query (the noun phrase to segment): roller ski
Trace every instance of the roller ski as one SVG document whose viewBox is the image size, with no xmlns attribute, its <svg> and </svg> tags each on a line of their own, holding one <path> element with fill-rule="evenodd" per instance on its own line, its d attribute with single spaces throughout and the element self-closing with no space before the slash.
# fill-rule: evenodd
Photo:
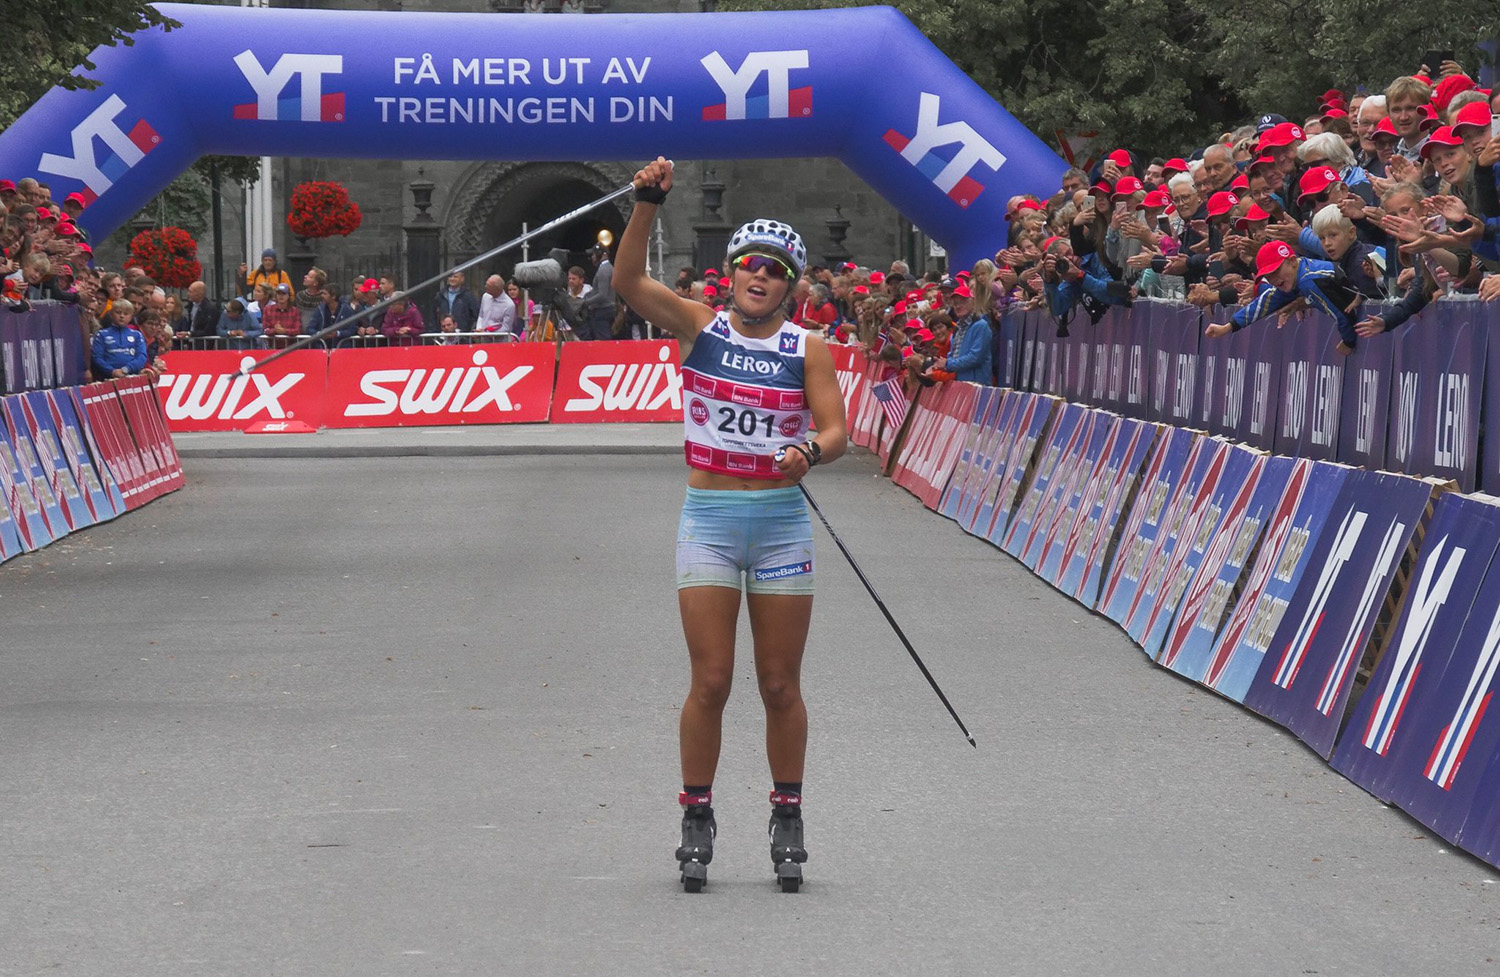
<svg viewBox="0 0 1500 977">
<path fill-rule="evenodd" d="M 682 842 L 675 852 L 680 868 L 680 880 L 686 893 L 701 892 L 707 881 L 707 867 L 712 859 L 716 825 L 709 795 L 683 795 L 679 798 L 683 807 L 682 830 Z"/>
<path fill-rule="evenodd" d="M 769 826 L 771 860 L 781 891 L 791 893 L 797 892 L 803 879 L 802 863 L 806 862 L 808 855 L 804 845 L 803 824 L 801 813 L 801 799 L 799 795 L 773 792 L 771 796 L 772 810 Z"/>
</svg>

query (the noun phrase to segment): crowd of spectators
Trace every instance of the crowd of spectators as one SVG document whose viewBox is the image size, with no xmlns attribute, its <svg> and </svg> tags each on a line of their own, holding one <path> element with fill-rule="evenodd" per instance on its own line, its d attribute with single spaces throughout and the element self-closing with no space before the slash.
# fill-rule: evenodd
<svg viewBox="0 0 1500 977">
<path fill-rule="evenodd" d="M 1400 327 L 1432 300 L 1460 293 L 1500 300 L 1500 136 L 1500 92 L 1481 88 L 1457 63 L 1445 61 L 1394 81 L 1381 92 L 1327 90 L 1314 111 L 1291 118 L 1267 113 L 1182 158 L 1146 158 L 1126 146 L 1113 149 L 1087 171 L 1070 167 L 1051 196 L 1016 196 L 1007 202 L 1007 242 L 994 256 L 950 277 L 935 271 L 915 279 L 899 260 L 885 270 L 846 263 L 836 269 L 810 265 L 788 302 L 792 320 L 837 342 L 855 342 L 901 369 L 909 389 L 955 377 L 992 384 L 998 317 L 1013 309 L 1045 309 L 1061 336 L 1143 296 L 1181 300 L 1207 309 L 1209 341 L 1275 313 L 1281 319 L 1308 308 L 1327 313 L 1339 331 L 1339 350 L 1349 353 L 1361 338 Z M 728 296 L 717 269 L 683 268 L 676 281 L 677 293 L 721 310 Z"/>
<path fill-rule="evenodd" d="M 1311 112 L 1293 117 L 1265 114 L 1183 158 L 1146 158 L 1126 146 L 1113 149 L 1087 171 L 1069 168 L 1051 196 L 1018 196 L 1008 201 L 1006 246 L 967 270 L 914 277 L 902 261 L 880 270 L 848 262 L 834 268 L 811 265 L 795 286 L 788 307 L 792 320 L 837 342 L 855 343 L 902 368 L 911 387 L 955 378 L 992 383 L 997 317 L 1016 307 L 1045 309 L 1062 335 L 1142 296 L 1178 299 L 1211 309 L 1210 340 L 1265 317 L 1314 308 L 1332 317 L 1346 352 L 1362 338 L 1401 326 L 1433 299 L 1467 292 L 1487 301 L 1500 298 L 1499 91 L 1484 90 L 1454 61 L 1394 79 L 1382 92 L 1327 90 Z M 477 295 L 458 271 L 425 306 L 406 299 L 393 276 L 361 277 L 342 288 L 316 267 L 294 282 L 269 248 L 255 267 L 240 266 L 235 299 L 212 302 L 202 281 L 173 296 L 136 268 L 106 273 L 95 266 L 87 233 L 75 222 L 87 202 L 76 193 L 56 204 L 46 183 L 0 180 L 0 241 L 6 265 L 5 300 L 14 307 L 36 301 L 77 303 L 89 345 L 93 376 L 152 374 L 173 344 L 240 349 L 275 346 L 335 327 L 327 345 L 453 343 L 475 334 L 518 340 L 642 338 L 647 324 L 615 298 L 607 250 L 592 249 L 593 270 L 572 266 L 553 306 L 528 301 L 519 283 L 492 274 Z M 720 310 L 729 296 L 718 270 L 683 268 L 676 282 L 678 293 Z"/>
</svg>

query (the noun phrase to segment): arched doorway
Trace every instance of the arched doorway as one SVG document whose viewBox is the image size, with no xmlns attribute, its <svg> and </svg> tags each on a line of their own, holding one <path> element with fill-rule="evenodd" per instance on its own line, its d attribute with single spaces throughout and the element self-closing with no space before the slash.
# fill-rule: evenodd
<svg viewBox="0 0 1500 977">
<path fill-rule="evenodd" d="M 521 234 L 523 227 L 536 228 L 623 185 L 633 175 L 620 163 L 536 163 L 490 162 L 479 165 L 461 181 L 447 209 L 445 224 L 448 254 L 452 264 L 473 257 Z M 544 256 L 551 248 L 567 249 L 571 263 L 592 269 L 585 251 L 595 243 L 601 230 L 608 230 L 617 241 L 624 228 L 633 202 L 624 198 L 614 206 L 602 207 L 530 241 L 529 250 L 532 259 Z M 492 273 L 507 276 L 522 257 L 519 249 L 493 259 L 471 272 L 470 280 L 479 283 Z"/>
</svg>

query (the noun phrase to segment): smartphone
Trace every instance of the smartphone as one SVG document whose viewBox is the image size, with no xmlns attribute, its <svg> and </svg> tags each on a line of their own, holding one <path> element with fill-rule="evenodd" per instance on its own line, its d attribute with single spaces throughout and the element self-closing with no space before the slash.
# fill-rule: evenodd
<svg viewBox="0 0 1500 977">
<path fill-rule="evenodd" d="M 1082 205 L 1082 209 L 1091 211 L 1095 209 L 1095 197 L 1091 194 L 1085 198 Z"/>
<path fill-rule="evenodd" d="M 1440 71 L 1443 61 L 1455 61 L 1455 52 L 1451 49 L 1448 50 L 1430 50 L 1423 55 L 1423 62 L 1435 76 Z"/>
<path fill-rule="evenodd" d="M 1492 137 L 1500 136 L 1500 116 L 1492 115 L 1491 128 Z"/>
</svg>

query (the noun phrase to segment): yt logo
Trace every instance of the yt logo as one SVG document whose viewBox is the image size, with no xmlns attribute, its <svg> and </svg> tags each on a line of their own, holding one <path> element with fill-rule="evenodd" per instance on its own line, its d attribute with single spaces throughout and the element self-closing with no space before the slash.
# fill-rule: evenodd
<svg viewBox="0 0 1500 977">
<path fill-rule="evenodd" d="M 963 209 L 967 208 L 984 190 L 985 186 L 968 175 L 976 163 L 982 163 L 997 171 L 1007 158 L 964 121 L 939 124 L 940 96 L 923 92 L 920 99 L 916 133 L 909 137 L 893 129 L 887 131 L 883 139 Z M 933 150 L 957 144 L 959 148 L 946 161 Z"/>
<path fill-rule="evenodd" d="M 345 117 L 345 94 L 341 92 L 324 94 L 322 90 L 322 76 L 342 74 L 342 55 L 283 54 L 268 73 L 250 50 L 245 50 L 233 59 L 256 94 L 256 102 L 234 105 L 233 117 L 238 120 L 329 122 L 342 122 Z M 301 79 L 295 95 L 285 98 L 280 97 L 294 76 Z"/>
<path fill-rule="evenodd" d="M 809 68 L 809 56 L 806 50 L 791 51 L 749 52 L 737 70 L 731 70 L 721 55 L 716 51 L 700 60 L 724 94 L 725 102 L 702 108 L 702 119 L 706 121 L 801 118 L 810 117 L 812 113 L 812 86 L 791 89 L 789 77 L 791 70 Z M 753 96 L 748 94 L 763 73 L 767 79 L 766 94 Z"/>
<path fill-rule="evenodd" d="M 82 192 L 87 204 L 92 202 L 160 143 L 160 135 L 142 118 L 126 133 L 115 119 L 127 107 L 118 95 L 110 95 L 104 102 L 71 130 L 72 157 L 66 157 L 51 153 L 42 154 L 37 168 L 42 172 L 80 181 L 84 187 Z M 95 154 L 95 138 L 103 141 L 109 152 L 102 160 Z"/>
</svg>

